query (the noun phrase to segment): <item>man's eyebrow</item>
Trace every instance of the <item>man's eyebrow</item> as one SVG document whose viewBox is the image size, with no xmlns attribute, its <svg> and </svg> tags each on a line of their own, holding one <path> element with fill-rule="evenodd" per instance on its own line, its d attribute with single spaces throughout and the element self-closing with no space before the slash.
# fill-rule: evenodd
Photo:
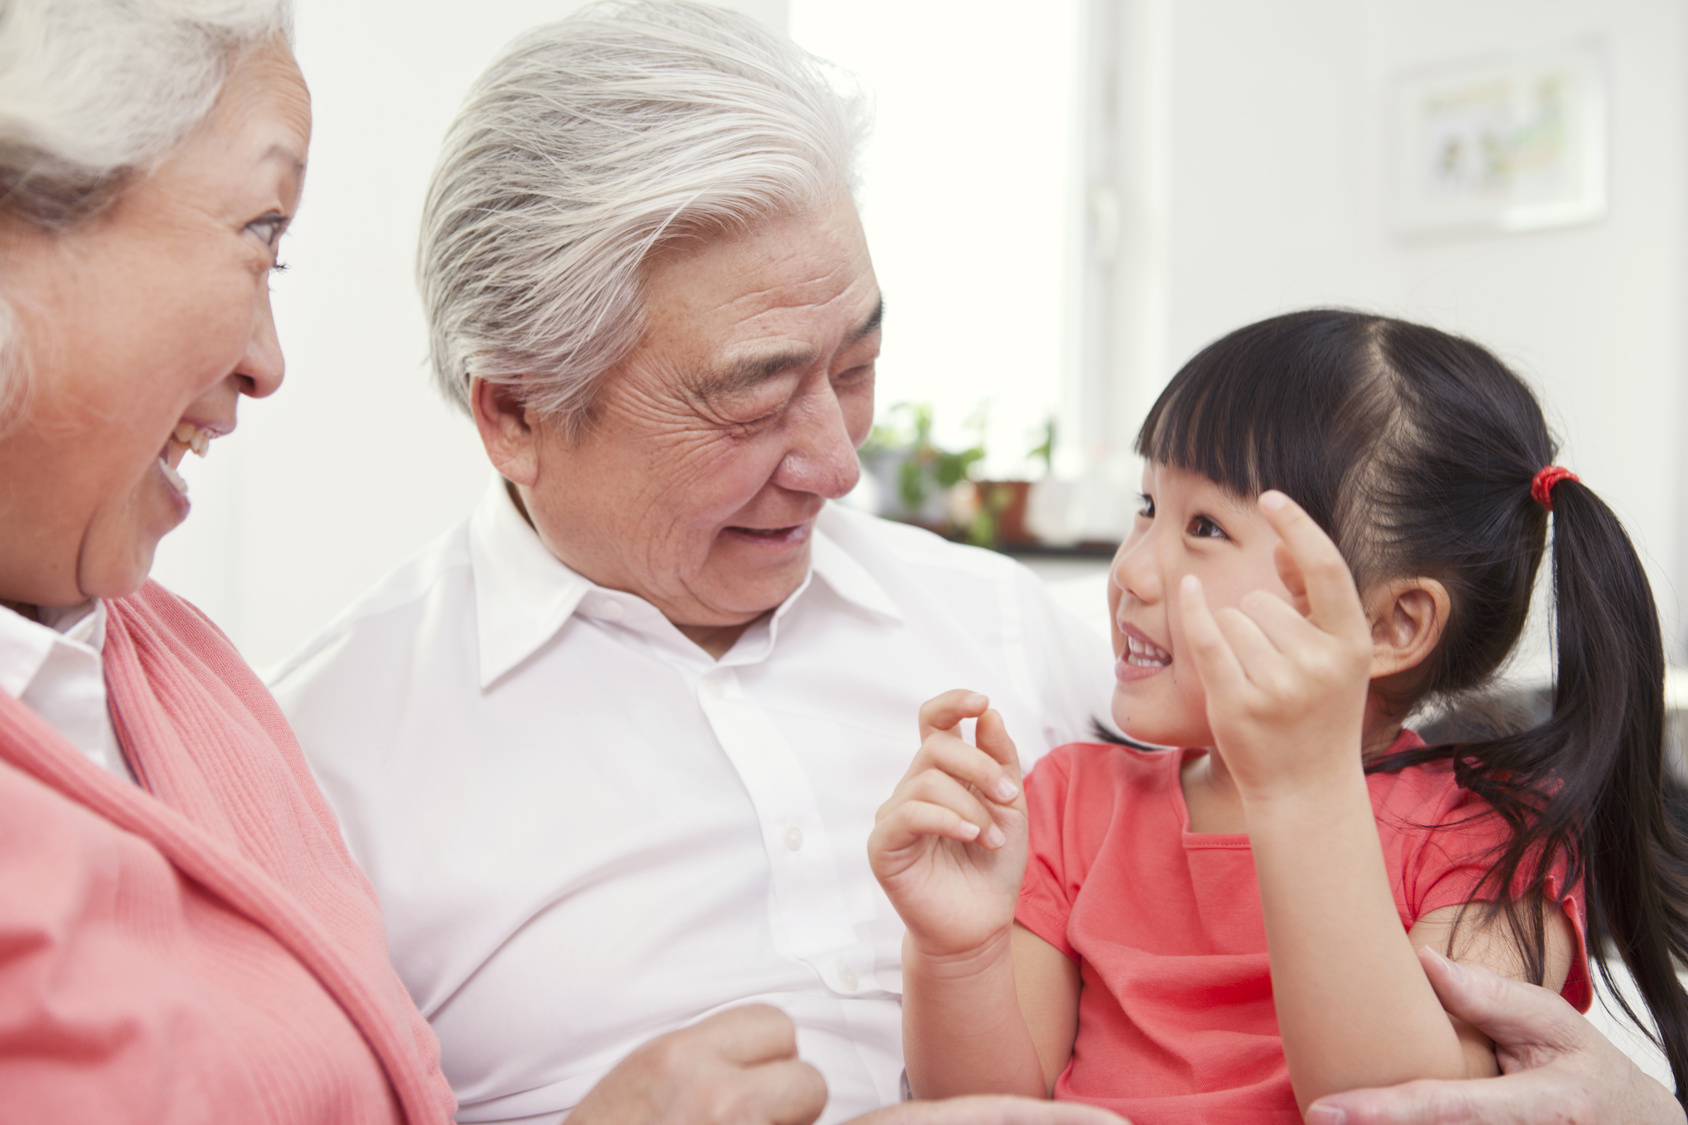
<svg viewBox="0 0 1688 1125">
<path fill-rule="evenodd" d="M 793 348 L 737 361 L 700 379 L 694 388 L 694 394 L 705 400 L 750 389 L 795 368 L 805 367 L 815 361 L 813 349 Z M 882 324 L 884 304 L 882 299 L 870 315 L 850 335 L 847 342 L 853 345 L 878 330 Z"/>
<path fill-rule="evenodd" d="M 862 324 L 851 336 L 849 340 L 852 344 L 858 342 L 881 328 L 885 309 L 884 301 L 881 297 L 873 311 Z"/>
</svg>

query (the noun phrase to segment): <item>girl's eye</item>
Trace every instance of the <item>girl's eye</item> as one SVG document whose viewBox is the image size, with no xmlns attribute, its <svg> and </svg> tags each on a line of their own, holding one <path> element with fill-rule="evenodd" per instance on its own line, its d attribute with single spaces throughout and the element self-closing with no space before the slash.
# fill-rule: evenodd
<svg viewBox="0 0 1688 1125">
<path fill-rule="evenodd" d="M 1228 538 L 1222 528 L 1209 517 L 1198 515 L 1191 520 L 1188 531 L 1191 537 L 1224 539 Z"/>
<path fill-rule="evenodd" d="M 1146 494 L 1139 494 L 1139 506 L 1138 515 L 1143 518 L 1149 519 L 1153 519 L 1155 515 L 1155 508 L 1153 498 Z"/>
</svg>

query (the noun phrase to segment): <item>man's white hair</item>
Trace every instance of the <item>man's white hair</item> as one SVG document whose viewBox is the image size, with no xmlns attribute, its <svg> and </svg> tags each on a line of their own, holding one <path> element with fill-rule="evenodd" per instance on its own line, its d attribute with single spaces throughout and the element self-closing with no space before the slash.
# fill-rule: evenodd
<svg viewBox="0 0 1688 1125">
<path fill-rule="evenodd" d="M 559 22 L 534 29 L 515 40 L 475 83 L 445 139 L 425 204 L 417 273 L 429 324 L 433 373 L 447 398 L 467 410 L 473 377 L 515 386 L 523 405 L 577 433 L 592 408 L 598 378 L 630 352 L 642 332 L 641 267 L 653 250 L 674 240 L 749 229 L 767 216 L 818 206 L 855 188 L 854 162 L 867 128 L 867 109 L 827 65 L 748 17 L 686 0 L 623 0 L 591 6 Z"/>
<path fill-rule="evenodd" d="M 292 0 L 0 0 L 0 220 L 19 221 L 54 232 L 66 229 L 102 210 L 125 186 L 145 173 L 187 136 L 214 105 L 232 62 L 246 49 L 279 38 L 292 41 Z M 0 293 L 0 426 L 10 417 L 23 391 L 25 361 L 15 343 L 13 312 Z"/>
</svg>

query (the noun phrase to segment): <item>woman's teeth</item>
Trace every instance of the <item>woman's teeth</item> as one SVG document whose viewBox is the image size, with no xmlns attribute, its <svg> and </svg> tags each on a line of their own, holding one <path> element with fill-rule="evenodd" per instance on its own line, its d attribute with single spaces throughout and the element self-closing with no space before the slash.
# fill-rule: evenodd
<svg viewBox="0 0 1688 1125">
<path fill-rule="evenodd" d="M 173 432 L 172 439 L 202 458 L 206 456 L 209 448 L 210 436 L 207 431 L 190 423 L 180 421 Z"/>
<path fill-rule="evenodd" d="M 1172 658 L 1170 653 L 1151 643 L 1127 634 L 1125 638 L 1127 647 L 1126 658 L 1130 665 L 1149 667 L 1163 667 L 1171 663 Z"/>
<path fill-rule="evenodd" d="M 202 458 L 207 454 L 211 437 L 210 433 L 202 428 L 186 422 L 179 422 L 167 442 L 165 449 L 158 459 L 160 469 L 167 482 L 181 494 L 186 495 L 189 490 L 188 484 L 174 465 L 189 451 Z"/>
</svg>

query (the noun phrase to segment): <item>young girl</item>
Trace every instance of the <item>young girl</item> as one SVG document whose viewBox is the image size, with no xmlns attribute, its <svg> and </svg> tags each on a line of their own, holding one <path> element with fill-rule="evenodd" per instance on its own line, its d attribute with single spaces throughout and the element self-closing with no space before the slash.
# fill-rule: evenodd
<svg viewBox="0 0 1688 1125">
<path fill-rule="evenodd" d="M 868 847 L 875 872 L 906 923 L 904 1017 L 908 1080 L 919 1097 L 995 1091 L 1094 1101 L 1143 1124 L 1294 1121 L 1318 1097 L 1350 1088 L 1497 1072 L 1489 1041 L 1444 1013 L 1418 959 L 1439 950 L 1554 989 L 1585 1011 L 1592 997 L 1585 943 L 1609 942 L 1621 953 L 1661 1031 L 1679 1091 L 1688 1090 L 1688 1003 L 1672 963 L 1688 952 L 1688 855 L 1663 809 L 1663 658 L 1657 613 L 1637 555 L 1610 510 L 1562 468 L 1531 391 L 1484 348 L 1428 328 L 1355 312 L 1318 310 L 1279 317 L 1234 332 L 1194 357 L 1159 397 L 1136 442 L 1147 462 L 1141 510 L 1111 569 L 1116 723 L 1133 739 L 1181 750 L 1098 744 L 1058 748 L 1020 786 L 1015 749 L 984 697 L 955 691 L 924 706 L 921 753 L 880 815 Z M 1534 730 L 1429 748 L 1401 724 L 1418 705 L 1483 685 L 1520 638 L 1551 515 L 1558 671 L 1549 718 Z M 965 718 L 976 718 L 976 748 L 959 735 Z"/>
</svg>

